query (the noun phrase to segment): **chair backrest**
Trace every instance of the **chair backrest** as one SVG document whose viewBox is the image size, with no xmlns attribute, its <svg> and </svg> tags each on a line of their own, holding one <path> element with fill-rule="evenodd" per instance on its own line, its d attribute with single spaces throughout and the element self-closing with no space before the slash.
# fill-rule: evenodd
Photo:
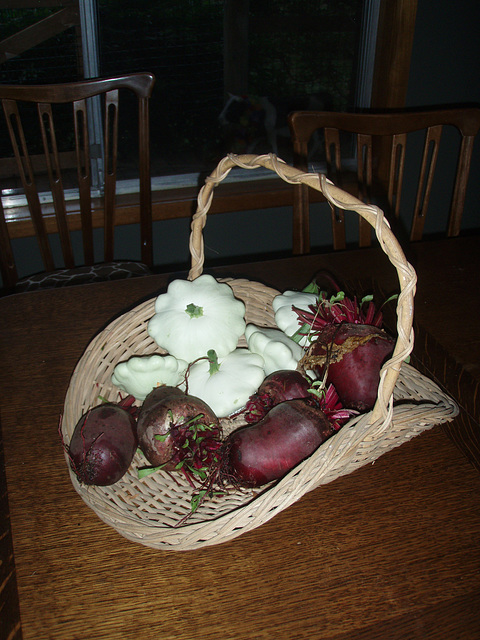
<svg viewBox="0 0 480 640">
<path fill-rule="evenodd" d="M 101 207 L 103 211 L 104 241 L 104 262 L 111 262 L 114 258 L 114 237 L 119 125 L 119 95 L 124 89 L 133 92 L 138 108 L 138 142 L 139 198 L 141 238 L 141 260 L 150 267 L 153 262 L 149 125 L 149 101 L 155 80 L 151 73 L 135 73 L 122 76 L 51 85 L 0 85 L 0 96 L 5 116 L 6 124 L 33 226 L 46 272 L 54 271 L 55 265 L 49 241 L 44 208 L 42 208 L 38 175 L 34 171 L 34 160 L 30 151 L 26 125 L 22 121 L 21 103 L 34 103 L 39 118 L 35 141 L 44 155 L 48 179 L 42 190 L 51 191 L 53 204 L 54 226 L 59 235 L 65 268 L 76 267 L 70 234 L 69 216 L 65 195 L 65 171 L 61 161 L 62 155 L 59 151 L 60 142 L 64 143 L 65 129 L 59 132 L 56 119 L 58 109 L 67 109 L 71 114 L 68 126 L 69 144 L 76 167 L 76 182 L 83 240 L 83 265 L 94 265 L 94 248 L 92 216 L 92 179 L 91 160 L 98 152 L 90 142 L 91 113 L 88 99 L 99 95 L 102 102 L 104 159 Z M 11 289 L 18 277 L 3 208 L 0 197 L 0 263 L 4 286 Z"/>
<path fill-rule="evenodd" d="M 394 220 L 399 218 L 405 165 L 407 137 L 414 132 L 425 131 L 412 223 L 409 234 L 412 241 L 422 238 L 443 127 L 449 125 L 457 128 L 461 136 L 448 223 L 447 236 L 459 235 L 474 139 L 480 129 L 480 109 L 472 107 L 389 113 L 345 113 L 305 111 L 290 113 L 289 124 L 294 150 L 294 164 L 298 169 L 307 170 L 312 144 L 324 146 L 327 176 L 341 187 L 367 202 L 378 201 L 379 206 L 385 207 L 387 216 Z M 308 188 L 304 185 L 296 185 L 294 203 L 295 253 L 308 253 L 310 249 Z M 343 211 L 337 210 L 332 212 L 333 245 L 336 250 L 346 247 L 345 223 Z M 348 141 L 347 148 L 350 158 L 356 157 L 356 163 L 354 184 L 349 186 L 345 179 L 345 167 L 341 161 L 346 152 L 341 143 L 346 133 Z M 371 227 L 360 218 L 359 246 L 368 246 L 371 242 Z"/>
</svg>

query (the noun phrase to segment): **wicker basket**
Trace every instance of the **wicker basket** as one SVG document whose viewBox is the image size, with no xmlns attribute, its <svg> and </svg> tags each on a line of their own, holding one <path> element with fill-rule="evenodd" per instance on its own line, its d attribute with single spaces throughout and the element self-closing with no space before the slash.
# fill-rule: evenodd
<svg viewBox="0 0 480 640">
<path fill-rule="evenodd" d="M 215 187 L 236 166 L 246 169 L 267 167 L 289 183 L 304 183 L 322 192 L 334 206 L 355 211 L 373 226 L 382 249 L 397 270 L 400 286 L 397 308 L 397 339 L 393 355 L 382 369 L 376 405 L 370 413 L 355 417 L 324 445 L 280 480 L 255 491 L 232 490 L 225 495 L 204 501 L 195 513 L 181 523 L 190 512 L 191 488 L 181 476 L 160 472 L 138 480 L 136 469 L 146 463 L 138 452 L 124 479 L 109 487 L 87 487 L 80 484 L 66 460 L 74 488 L 100 518 L 128 539 L 153 548 L 176 550 L 190 550 L 221 543 L 234 538 L 263 524 L 308 492 L 377 459 L 382 454 L 437 424 L 451 420 L 458 412 L 456 404 L 434 384 L 404 362 L 413 347 L 412 319 L 416 274 L 406 259 L 381 210 L 361 202 L 333 185 L 322 175 L 299 172 L 272 155 L 258 156 L 239 156 L 229 155 L 220 162 L 199 193 L 197 211 L 193 218 L 190 245 L 192 265 L 188 278 L 193 279 L 203 272 L 203 230 Z M 111 384 L 111 375 L 117 363 L 132 356 L 160 352 L 145 327 L 154 312 L 154 298 L 116 319 L 91 342 L 75 369 L 66 395 L 62 425 L 64 440 L 68 442 L 81 415 L 99 403 L 99 396 L 118 401 L 118 390 Z M 247 322 L 265 326 L 274 325 L 274 316 L 271 303 L 277 291 L 251 280 L 227 280 L 237 297 L 245 301 Z M 237 425 L 224 420 L 226 433 Z"/>
</svg>

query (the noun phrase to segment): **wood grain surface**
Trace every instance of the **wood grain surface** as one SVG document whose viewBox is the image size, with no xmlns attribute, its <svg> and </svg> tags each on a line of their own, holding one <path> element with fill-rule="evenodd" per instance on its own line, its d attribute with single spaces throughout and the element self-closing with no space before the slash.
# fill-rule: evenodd
<svg viewBox="0 0 480 640">
<path fill-rule="evenodd" d="M 161 291 L 169 277 L 161 275 L 140 279 L 0 298 L 1 418 L 14 557 L 8 556 L 9 530 L 4 491 L 1 495 L 3 513 L 1 573 L 0 637 L 14 639 L 196 640 L 315 639 L 336 640 L 419 639 L 477 640 L 480 636 L 480 474 L 442 428 L 434 428 L 346 477 L 311 492 L 263 526 L 228 543 L 189 552 L 156 551 L 128 541 L 106 525 L 82 502 L 70 483 L 57 427 L 67 386 L 75 364 L 94 335 L 116 315 Z M 470 375 L 464 386 L 457 380 L 458 391 L 468 397 L 478 379 L 479 343 L 469 319 L 461 335 L 452 336 L 452 317 L 442 309 L 446 296 L 478 278 L 480 241 L 449 239 L 450 245 L 428 244 L 414 256 L 419 276 L 417 323 L 423 322 L 442 357 Z M 395 278 L 377 250 L 366 250 L 217 269 L 217 275 L 242 275 L 282 288 L 301 287 L 320 269 L 328 268 L 342 278 L 355 277 L 380 281 L 385 291 L 395 286 Z M 478 309 L 479 294 L 464 309 Z M 462 413 L 451 427 L 462 432 Z M 15 600 L 15 580 L 18 591 L 21 631 Z M 449 386 L 448 372 L 434 371 Z M 432 289 L 445 271 L 450 279 Z M 473 416 L 475 404 L 461 410 Z"/>
</svg>

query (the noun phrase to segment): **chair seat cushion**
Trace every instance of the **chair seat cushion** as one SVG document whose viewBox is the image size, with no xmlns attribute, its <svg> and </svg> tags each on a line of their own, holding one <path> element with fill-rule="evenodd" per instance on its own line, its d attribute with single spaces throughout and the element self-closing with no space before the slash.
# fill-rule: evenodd
<svg viewBox="0 0 480 640">
<path fill-rule="evenodd" d="M 151 271 L 144 263 L 127 261 L 123 262 L 119 262 L 104 263 L 96 265 L 79 267 L 71 269 L 59 269 L 52 272 L 42 273 L 35 275 L 26 277 L 18 281 L 15 287 L 15 292 L 24 292 L 42 289 L 53 288 L 98 282 L 116 280 L 153 274 Z"/>
</svg>

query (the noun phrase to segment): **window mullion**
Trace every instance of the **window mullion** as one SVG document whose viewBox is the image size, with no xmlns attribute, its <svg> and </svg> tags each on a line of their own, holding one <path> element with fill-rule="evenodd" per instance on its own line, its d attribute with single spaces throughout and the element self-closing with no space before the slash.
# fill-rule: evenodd
<svg viewBox="0 0 480 640">
<path fill-rule="evenodd" d="M 97 13 L 97 0 L 85 0 L 79 3 L 82 40 L 83 69 L 85 78 L 94 78 L 99 76 L 99 47 Z M 93 188 L 102 189 L 104 182 L 104 149 L 101 101 L 99 95 L 87 100 L 92 181 Z"/>
</svg>

